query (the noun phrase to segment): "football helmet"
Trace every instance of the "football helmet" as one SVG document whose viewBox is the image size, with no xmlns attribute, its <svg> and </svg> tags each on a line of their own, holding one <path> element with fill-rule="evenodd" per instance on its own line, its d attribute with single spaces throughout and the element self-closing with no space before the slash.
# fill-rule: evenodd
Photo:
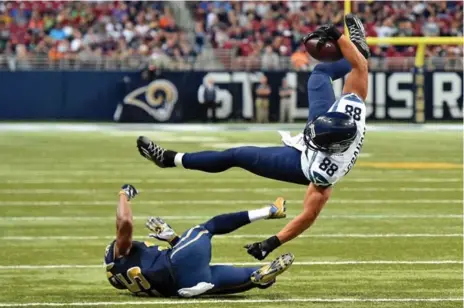
<svg viewBox="0 0 464 308">
<path fill-rule="evenodd" d="M 332 154 L 341 153 L 348 149 L 356 137 L 357 133 L 357 128 L 355 120 L 350 116 L 344 113 L 338 112 L 328 112 L 318 117 L 311 122 L 307 124 L 304 130 L 304 141 L 307 146 L 315 150 L 330 153 Z"/>
</svg>

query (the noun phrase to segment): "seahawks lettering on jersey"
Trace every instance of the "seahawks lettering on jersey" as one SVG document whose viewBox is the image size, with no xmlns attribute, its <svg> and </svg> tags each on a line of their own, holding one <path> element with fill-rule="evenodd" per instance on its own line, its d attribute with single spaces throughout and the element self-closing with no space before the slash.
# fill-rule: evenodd
<svg viewBox="0 0 464 308">
<path fill-rule="evenodd" d="M 362 148 L 366 129 L 365 125 L 366 109 L 364 102 L 355 94 L 346 94 L 336 101 L 329 110 L 329 112 L 343 112 L 353 117 L 357 125 L 357 135 L 351 146 L 345 152 L 337 154 L 330 154 L 318 151 L 308 148 L 301 153 L 301 162 L 302 170 L 306 177 L 313 183 L 319 186 L 329 186 L 335 183 L 350 171 L 354 165 Z"/>
</svg>

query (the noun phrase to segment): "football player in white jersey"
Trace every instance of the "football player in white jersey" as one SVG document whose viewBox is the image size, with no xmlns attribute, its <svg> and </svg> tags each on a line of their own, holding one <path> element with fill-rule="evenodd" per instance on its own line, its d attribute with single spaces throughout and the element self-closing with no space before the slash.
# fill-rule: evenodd
<svg viewBox="0 0 464 308">
<path fill-rule="evenodd" d="M 284 147 L 241 147 L 220 151 L 205 151 L 193 153 L 181 153 L 165 149 L 143 136 L 137 138 L 137 146 L 140 154 L 160 167 L 180 167 L 212 173 L 222 172 L 233 167 L 238 167 L 264 177 L 308 186 L 303 203 L 304 208 L 302 213 L 289 222 L 279 233 L 261 242 L 246 245 L 247 252 L 260 260 L 264 259 L 269 253 L 284 243 L 295 238 L 311 226 L 331 195 L 333 185 L 351 170 L 359 155 L 364 139 L 366 110 L 364 102 L 368 88 L 368 64 L 369 50 L 366 42 L 364 29 L 359 19 L 351 14 L 344 17 L 350 36 L 344 36 L 334 25 L 324 25 L 303 39 L 307 40 L 317 38 L 321 44 L 328 40 L 336 40 L 345 59 L 330 63 L 321 63 L 315 66 L 308 81 L 308 91 L 309 113 L 308 122 L 302 134 L 292 137 L 287 132 L 281 132 Z M 342 97 L 336 100 L 332 86 L 332 81 L 346 76 Z"/>
</svg>

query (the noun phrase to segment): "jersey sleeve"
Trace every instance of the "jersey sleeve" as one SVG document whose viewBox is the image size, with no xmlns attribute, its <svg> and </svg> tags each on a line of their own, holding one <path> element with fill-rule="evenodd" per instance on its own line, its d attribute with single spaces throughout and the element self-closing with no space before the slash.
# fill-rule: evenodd
<svg viewBox="0 0 464 308">
<path fill-rule="evenodd" d="M 324 187 L 328 187 L 332 185 L 332 184 L 328 178 L 322 174 L 314 170 L 310 170 L 310 182 L 317 186 Z"/>
</svg>

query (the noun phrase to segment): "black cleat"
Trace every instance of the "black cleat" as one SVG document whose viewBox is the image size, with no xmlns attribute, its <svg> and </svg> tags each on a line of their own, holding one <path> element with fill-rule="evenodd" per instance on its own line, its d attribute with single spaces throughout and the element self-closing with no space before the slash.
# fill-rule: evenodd
<svg viewBox="0 0 464 308">
<path fill-rule="evenodd" d="M 345 23 L 348 29 L 350 35 L 350 39 L 364 57 L 367 59 L 369 58 L 370 54 L 369 48 L 366 41 L 366 37 L 364 28 L 360 19 L 353 14 L 349 14 L 345 16 Z"/>
<path fill-rule="evenodd" d="M 174 159 L 173 155 L 168 155 L 175 152 L 170 151 L 163 148 L 156 144 L 148 138 L 144 136 L 140 136 L 137 140 L 137 147 L 141 155 L 147 159 L 151 161 L 161 168 L 174 167 Z"/>
</svg>

